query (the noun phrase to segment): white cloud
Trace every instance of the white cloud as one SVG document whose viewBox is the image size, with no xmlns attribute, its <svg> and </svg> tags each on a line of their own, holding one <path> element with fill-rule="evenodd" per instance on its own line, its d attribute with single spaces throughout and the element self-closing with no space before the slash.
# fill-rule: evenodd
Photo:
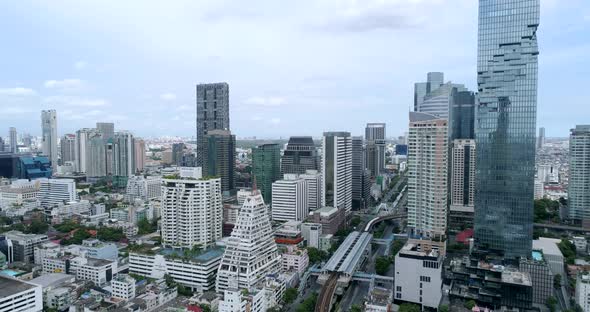
<svg viewBox="0 0 590 312">
<path fill-rule="evenodd" d="M 44 86 L 45 88 L 52 89 L 57 89 L 69 91 L 78 90 L 84 87 L 85 83 L 82 80 L 78 79 L 64 79 L 62 80 L 49 80 L 45 81 Z"/>
<path fill-rule="evenodd" d="M 276 125 L 280 124 L 281 123 L 281 119 L 279 118 L 278 118 L 274 117 L 276 118 L 271 118 L 270 121 L 271 124 Z"/>
<path fill-rule="evenodd" d="M 110 103 L 106 100 L 102 99 L 95 99 L 87 98 L 72 96 L 50 96 L 43 99 L 43 102 L 50 104 L 63 104 L 67 106 L 78 107 L 99 107 L 106 106 Z"/>
<path fill-rule="evenodd" d="M 286 103 L 286 99 L 282 97 L 266 97 L 254 96 L 256 97 L 251 97 L 247 99 L 246 99 L 245 103 L 249 105 L 253 105 L 271 107 L 275 107 L 284 105 Z"/>
<path fill-rule="evenodd" d="M 88 64 L 86 61 L 84 61 L 80 60 L 80 61 L 75 62 L 74 66 L 76 70 L 82 70 L 86 68 L 87 68 Z"/>
<path fill-rule="evenodd" d="M 193 106 L 185 105 L 181 105 L 176 108 L 176 111 L 194 111 L 195 109 L 195 107 Z"/>
<path fill-rule="evenodd" d="M 31 96 L 36 94 L 36 93 L 33 89 L 20 87 L 16 87 L 14 88 L 0 88 L 0 95 L 15 96 Z"/>
<path fill-rule="evenodd" d="M 165 93 L 160 95 L 160 99 L 161 99 L 165 101 L 172 101 L 176 99 L 177 98 L 176 94 L 172 93 Z"/>
</svg>

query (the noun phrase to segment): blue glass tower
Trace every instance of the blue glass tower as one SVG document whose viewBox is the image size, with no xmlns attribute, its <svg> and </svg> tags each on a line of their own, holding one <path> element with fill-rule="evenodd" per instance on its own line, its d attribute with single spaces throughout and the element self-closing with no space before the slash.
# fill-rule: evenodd
<svg viewBox="0 0 590 312">
<path fill-rule="evenodd" d="M 475 182 L 475 238 L 478 247 L 503 254 L 507 258 L 530 257 L 532 245 L 536 117 L 537 97 L 538 47 L 536 34 L 539 23 L 540 0 L 479 0 L 479 7 L 477 81 L 479 90 L 476 117 L 476 129 L 475 133 L 477 150 Z"/>
</svg>

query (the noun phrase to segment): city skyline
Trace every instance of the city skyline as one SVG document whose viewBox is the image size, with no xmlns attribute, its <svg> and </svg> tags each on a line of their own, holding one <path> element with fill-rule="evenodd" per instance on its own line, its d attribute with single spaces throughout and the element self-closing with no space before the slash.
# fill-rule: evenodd
<svg viewBox="0 0 590 312">
<path fill-rule="evenodd" d="M 161 135 L 194 136 L 194 86 L 200 82 L 227 81 L 232 89 L 230 104 L 233 132 L 240 137 L 287 137 L 291 135 L 311 135 L 319 138 L 324 130 L 343 129 L 354 135 L 362 134 L 365 121 L 386 122 L 390 136 L 403 135 L 408 110 L 413 104 L 413 84 L 422 80 L 427 71 L 445 72 L 446 80 L 464 84 L 475 91 L 477 3 L 463 1 L 448 9 L 442 2 L 426 1 L 413 3 L 368 1 L 348 4 L 324 3 L 310 5 L 315 10 L 312 16 L 298 20 L 297 16 L 306 12 L 302 5 L 291 9 L 292 18 L 285 18 L 285 9 L 272 5 L 262 12 L 256 3 L 251 9 L 228 8 L 223 4 L 186 4 L 163 8 L 146 6 L 143 13 L 130 14 L 133 4 L 113 5 L 120 14 L 114 14 L 112 26 L 98 23 L 107 12 L 90 4 L 76 7 L 56 3 L 40 16 L 38 23 L 29 26 L 26 19 L 18 21 L 13 17 L 25 11 L 42 11 L 46 5 L 21 3 L 2 7 L 5 23 L 13 29 L 23 29 L 17 34 L 8 34 L 7 48 L 0 53 L 0 62 L 7 73 L 0 81 L 0 105 L 4 111 L 0 123 L 16 127 L 19 132 L 40 136 L 40 130 L 30 117 L 43 109 L 56 109 L 59 117 L 58 136 L 93 125 L 95 120 L 111 121 L 141 137 L 152 137 Z M 566 137 L 572 125 L 585 123 L 577 105 L 565 104 L 554 110 L 549 103 L 578 103 L 581 96 L 554 91 L 566 88 L 581 88 L 586 83 L 571 78 L 573 73 L 586 70 L 584 55 L 589 48 L 577 36 L 584 36 L 589 26 L 590 6 L 580 1 L 569 1 L 565 4 L 546 0 L 541 2 L 544 26 L 538 33 L 548 40 L 539 48 L 545 59 L 540 63 L 538 126 L 546 126 L 548 137 Z M 198 32 L 199 28 L 212 30 L 203 37 L 221 48 L 199 49 L 200 44 L 179 41 L 185 32 Z M 238 38 L 229 30 L 242 21 L 251 32 L 257 33 L 251 42 Z M 162 13 L 161 21 L 170 21 L 188 6 L 195 14 L 182 14 L 174 23 L 147 25 L 155 14 Z M 431 38 L 438 51 L 437 58 L 431 57 L 428 48 L 413 40 L 417 36 Z M 121 19 L 130 17 L 138 29 L 152 34 L 155 46 Z M 118 31 L 138 41 L 120 43 Z M 306 120 L 309 126 L 300 130 L 299 120 Z M 337 114 L 337 118 L 324 119 L 326 113 Z M 22 37 L 30 38 L 25 45 L 20 41 Z M 401 45 L 406 46 L 405 52 L 395 48 Z M 33 52 L 41 49 L 43 44 L 44 55 Z M 50 40 L 56 44 L 46 45 L 44 40 Z M 459 21 L 456 15 L 469 17 Z"/>
</svg>

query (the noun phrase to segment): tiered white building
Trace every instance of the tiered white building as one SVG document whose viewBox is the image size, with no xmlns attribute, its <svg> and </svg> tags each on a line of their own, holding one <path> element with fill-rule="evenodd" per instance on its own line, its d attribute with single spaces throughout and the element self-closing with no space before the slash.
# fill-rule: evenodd
<svg viewBox="0 0 590 312">
<path fill-rule="evenodd" d="M 252 289 L 255 284 L 264 279 L 266 275 L 280 272 L 281 265 L 281 257 L 278 252 L 277 246 L 273 238 L 271 225 L 267 208 L 259 191 L 255 190 L 251 196 L 247 197 L 239 213 L 236 224 L 228 241 L 218 270 L 216 284 L 216 291 L 222 294 L 225 290 Z"/>
<path fill-rule="evenodd" d="M 223 210 L 220 178 L 202 178 L 201 167 L 195 168 L 181 168 L 179 175 L 172 177 L 165 177 L 162 181 L 162 201 L 161 206 L 162 241 L 163 245 L 171 247 L 183 247 L 190 248 L 195 245 L 206 247 L 214 245 L 222 236 L 222 222 Z"/>
<path fill-rule="evenodd" d="M 309 203 L 308 196 L 307 181 L 299 177 L 295 174 L 285 174 L 283 180 L 278 180 L 272 184 L 272 220 L 281 222 L 294 221 L 302 221 L 309 215 Z"/>
<path fill-rule="evenodd" d="M 161 180 L 158 178 L 154 178 L 150 177 L 146 178 L 142 176 L 129 176 L 126 191 L 126 198 L 129 202 L 136 198 L 139 198 L 143 200 L 149 200 L 161 197 Z"/>
</svg>

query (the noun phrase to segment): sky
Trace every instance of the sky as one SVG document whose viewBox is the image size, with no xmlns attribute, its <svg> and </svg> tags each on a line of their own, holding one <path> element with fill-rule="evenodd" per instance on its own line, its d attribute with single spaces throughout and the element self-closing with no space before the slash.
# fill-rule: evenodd
<svg viewBox="0 0 590 312">
<path fill-rule="evenodd" d="M 115 122 L 116 130 L 128 130 L 141 137 L 174 136 L 195 136 L 196 123 L 195 84 L 225 81 L 230 85 L 230 127 L 238 137 L 283 138 L 293 135 L 321 136 L 323 131 L 349 131 L 354 135 L 361 135 L 367 122 L 387 122 L 387 136 L 403 135 L 408 125 L 408 112 L 413 103 L 413 83 L 425 80 L 428 71 L 443 71 L 446 80 L 464 84 L 472 90 L 476 88 L 477 0 L 347 0 L 287 1 L 265 0 L 235 1 L 212 0 L 186 1 L 92 1 L 37 1 L 0 1 L 0 136 L 6 136 L 11 125 L 21 133 L 41 134 L 40 110 L 57 109 L 59 135 L 94 126 L 96 122 Z M 545 126 L 547 136 L 565 137 L 575 124 L 590 124 L 590 104 L 585 89 L 590 83 L 590 0 L 541 0 L 541 22 L 538 34 L 540 48 L 539 65 L 538 126 Z"/>
</svg>

